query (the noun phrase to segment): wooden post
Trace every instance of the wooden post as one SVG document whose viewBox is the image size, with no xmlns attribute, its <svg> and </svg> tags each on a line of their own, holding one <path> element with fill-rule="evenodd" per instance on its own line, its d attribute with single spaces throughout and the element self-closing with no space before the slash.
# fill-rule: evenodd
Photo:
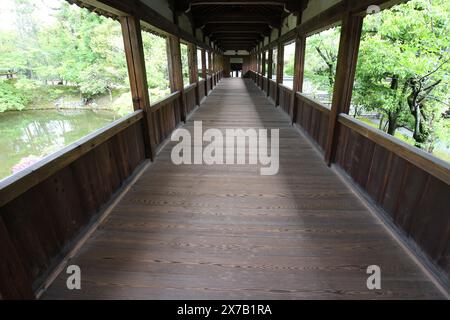
<svg viewBox="0 0 450 320">
<path fill-rule="evenodd" d="M 261 72 L 264 78 L 266 71 L 266 52 L 264 52 L 266 51 L 262 52 L 262 72 Z"/>
<path fill-rule="evenodd" d="M 333 160 L 336 149 L 338 133 L 337 131 L 338 117 L 340 113 L 348 113 L 351 101 L 352 91 L 356 68 L 360 42 L 363 18 L 360 16 L 353 15 L 349 12 L 346 12 L 343 17 L 338 55 L 336 74 L 331 110 L 329 120 L 328 137 L 325 153 L 325 161 L 329 166 Z"/>
<path fill-rule="evenodd" d="M 297 105 L 296 93 L 303 90 L 304 69 L 306 38 L 302 35 L 298 35 L 296 41 L 294 67 L 293 93 L 291 98 L 290 109 L 290 115 L 292 123 L 296 123 L 298 105 Z"/>
<path fill-rule="evenodd" d="M 32 300 L 36 299 L 35 294 L 32 289 L 32 284 L 17 253 L 16 248 L 9 235 L 9 233 L 1 217 L 0 218 L 0 251 L 2 255 L 0 259 L 0 299 L 9 299 L 13 300 L 22 299 Z"/>
<path fill-rule="evenodd" d="M 271 96 L 270 95 L 270 86 L 273 85 L 270 80 L 273 78 L 273 48 L 271 48 L 269 49 L 268 58 L 268 72 L 267 70 L 268 76 L 268 80 L 269 78 L 267 85 L 267 97 Z"/>
<path fill-rule="evenodd" d="M 206 64 L 206 51 L 203 47 L 201 50 L 202 72 L 202 77 L 204 80 L 204 84 L 205 96 L 207 96 L 207 81 Z"/>
<path fill-rule="evenodd" d="M 271 48 L 269 49 L 268 60 L 268 79 L 272 79 L 273 69 L 273 48 Z"/>
<path fill-rule="evenodd" d="M 210 51 L 208 51 L 208 74 L 209 74 L 211 79 L 210 80 L 210 87 L 212 91 L 213 88 L 212 71 L 212 52 Z"/>
<path fill-rule="evenodd" d="M 275 106 L 279 106 L 279 97 L 280 93 L 279 84 L 282 84 L 283 82 L 284 59 L 284 47 L 282 42 L 278 42 L 277 58 L 278 62 L 277 63 L 277 75 L 276 80 L 277 84 L 276 93 L 276 97 Z"/>
<path fill-rule="evenodd" d="M 122 30 L 129 77 L 134 109 L 137 110 L 141 109 L 144 113 L 144 138 L 146 157 L 151 159 L 153 161 L 155 157 L 156 144 L 155 139 L 156 135 L 153 115 L 150 109 L 150 101 L 147 80 L 141 30 L 139 19 L 133 16 L 124 16 L 120 18 Z"/>
<path fill-rule="evenodd" d="M 196 83 L 197 84 L 195 90 L 195 97 L 196 105 L 200 105 L 200 103 L 198 85 L 199 80 L 198 73 L 197 51 L 197 50 L 195 45 L 193 44 L 189 44 L 188 47 L 188 56 L 190 84 Z"/>
<path fill-rule="evenodd" d="M 180 91 L 180 111 L 181 121 L 185 123 L 187 115 L 185 99 L 182 68 L 181 55 L 180 40 L 178 37 L 168 36 L 167 39 L 167 48 L 168 66 L 170 82 L 171 92 Z"/>
</svg>

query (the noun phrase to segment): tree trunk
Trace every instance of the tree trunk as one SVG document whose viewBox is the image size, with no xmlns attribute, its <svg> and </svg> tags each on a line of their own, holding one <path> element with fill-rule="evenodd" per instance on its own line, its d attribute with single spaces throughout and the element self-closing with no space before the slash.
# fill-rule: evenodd
<svg viewBox="0 0 450 320">
<path fill-rule="evenodd" d="M 393 136 L 394 136 L 395 132 L 397 128 L 397 119 L 395 115 L 393 113 L 389 112 L 388 117 L 388 128 L 387 133 Z"/>
</svg>

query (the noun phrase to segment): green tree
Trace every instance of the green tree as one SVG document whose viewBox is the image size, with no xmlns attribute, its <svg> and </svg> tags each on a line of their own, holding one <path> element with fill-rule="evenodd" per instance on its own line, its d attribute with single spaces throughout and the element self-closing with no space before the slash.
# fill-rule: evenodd
<svg viewBox="0 0 450 320">
<path fill-rule="evenodd" d="M 448 105 L 448 84 L 450 37 L 450 23 L 448 13 L 450 9 L 450 2 L 445 0 L 411 0 L 410 2 L 396 6 L 379 14 L 366 17 L 362 36 L 355 88 L 354 102 L 369 110 L 380 111 L 386 119 L 388 133 L 393 135 L 398 127 L 403 126 L 410 128 L 417 146 L 432 152 L 436 140 L 448 138 L 445 133 L 446 121 L 444 115 Z"/>
</svg>

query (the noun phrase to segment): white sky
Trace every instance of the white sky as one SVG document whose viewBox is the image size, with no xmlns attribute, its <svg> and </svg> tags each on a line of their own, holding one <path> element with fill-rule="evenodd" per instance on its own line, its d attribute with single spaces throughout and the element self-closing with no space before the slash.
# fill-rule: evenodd
<svg viewBox="0 0 450 320">
<path fill-rule="evenodd" d="M 52 8 L 59 8 L 63 0 L 33 0 L 29 2 L 35 3 L 37 9 L 35 13 L 35 17 L 39 22 L 41 24 L 50 24 L 54 22 L 54 18 L 52 18 Z M 15 25 L 14 8 L 15 5 L 13 0 L 0 0 L 0 29 L 5 30 L 9 30 L 17 28 Z"/>
</svg>

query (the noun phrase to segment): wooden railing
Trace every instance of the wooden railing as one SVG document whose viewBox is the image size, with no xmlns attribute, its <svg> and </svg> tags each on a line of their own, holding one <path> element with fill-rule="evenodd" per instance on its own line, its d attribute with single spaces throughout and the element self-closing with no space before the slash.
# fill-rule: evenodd
<svg viewBox="0 0 450 320">
<path fill-rule="evenodd" d="M 292 89 L 282 84 L 278 84 L 279 90 L 279 105 L 282 110 L 288 114 L 290 113 L 291 104 L 291 100 L 293 92 Z"/>
<path fill-rule="evenodd" d="M 311 98 L 299 92 L 296 93 L 297 105 L 297 116 L 294 122 L 296 124 L 309 134 L 309 135 L 319 147 L 320 151 L 324 152 L 326 146 L 328 134 L 329 118 L 330 108 Z"/>
<path fill-rule="evenodd" d="M 211 76 L 207 76 L 206 83 L 206 94 L 207 96 L 212 89 L 211 84 Z"/>
<path fill-rule="evenodd" d="M 269 79 L 267 77 L 263 76 L 262 79 L 262 91 L 266 93 L 267 96 L 268 93 L 268 89 Z"/>
<path fill-rule="evenodd" d="M 76 241 L 98 217 L 102 209 L 145 159 L 145 150 L 143 128 L 143 111 L 137 111 L 85 137 L 18 173 L 0 182 L 0 251 L 2 255 L 0 262 L 0 286 L 3 299 L 34 298 L 35 292 L 43 283 L 46 277 L 73 247 Z"/>
<path fill-rule="evenodd" d="M 202 101 L 202 99 L 206 96 L 205 91 L 205 80 L 203 79 L 198 82 L 198 86 L 199 100 Z"/>
<path fill-rule="evenodd" d="M 269 80 L 269 97 L 271 101 L 275 104 L 276 100 L 277 90 L 277 84 L 275 80 Z"/>
<path fill-rule="evenodd" d="M 157 148 L 169 137 L 172 132 L 181 122 L 180 92 L 177 91 L 162 99 L 158 101 L 151 105 L 150 111 L 152 112 L 154 121 L 155 141 Z"/>
<path fill-rule="evenodd" d="M 448 257 L 448 251 L 450 247 L 449 226 L 450 190 L 450 165 L 419 149 L 409 145 L 383 132 L 373 128 L 345 114 L 339 114 L 339 139 L 335 161 L 374 202 L 386 212 L 388 218 L 426 253 L 432 261 L 450 275 L 450 261 Z"/>
<path fill-rule="evenodd" d="M 379 207 L 387 222 L 396 227 L 398 233 L 403 234 L 412 249 L 421 251 L 437 268 L 437 274 L 447 281 L 450 277 L 450 260 L 447 255 L 450 245 L 450 226 L 449 222 L 450 194 L 450 164 L 401 141 L 345 114 L 340 114 L 338 118 L 338 138 L 336 144 L 336 154 L 332 161 L 357 187 L 368 200 Z M 295 98 L 297 110 L 293 123 L 306 132 L 322 152 L 327 144 L 329 126 L 330 108 L 297 91 Z M 283 85 L 278 85 L 280 108 L 289 114 L 292 94 L 292 90 Z M 250 77 L 257 85 L 260 78 L 258 74 L 251 72 Z M 275 96 L 275 90 L 269 90 L 269 96 Z"/>
<path fill-rule="evenodd" d="M 194 83 L 187 86 L 185 87 L 184 92 L 185 97 L 186 111 L 186 112 L 188 116 L 195 108 L 197 104 L 196 101 L 196 94 L 195 90 L 198 84 Z"/>
</svg>

